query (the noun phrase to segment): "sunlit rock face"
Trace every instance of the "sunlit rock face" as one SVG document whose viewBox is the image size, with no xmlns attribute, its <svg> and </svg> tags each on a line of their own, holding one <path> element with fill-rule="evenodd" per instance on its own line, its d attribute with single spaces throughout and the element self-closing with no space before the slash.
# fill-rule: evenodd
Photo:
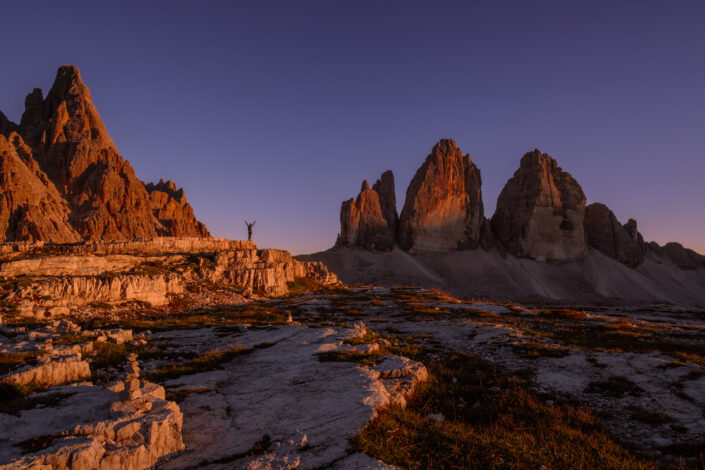
<svg viewBox="0 0 705 470">
<path fill-rule="evenodd" d="M 636 229 L 636 222 L 632 218 L 627 225 L 621 225 L 612 211 L 602 203 L 594 203 L 586 206 L 584 225 L 588 244 L 614 259 L 630 267 L 636 267 L 642 263 L 644 255 L 643 246 L 643 239 Z"/>
<path fill-rule="evenodd" d="M 158 184 L 149 183 L 145 186 L 150 198 L 154 216 L 159 223 L 156 228 L 159 235 L 172 237 L 181 236 L 206 237 L 210 235 L 205 225 L 197 220 L 191 206 L 187 202 L 183 188 L 177 189 L 176 184 L 170 180 L 165 182 L 162 178 Z"/>
<path fill-rule="evenodd" d="M 155 189 L 164 194 L 151 197 L 144 185 L 136 176 L 130 163 L 120 156 L 92 102 L 90 94 L 75 66 L 62 66 L 58 70 L 54 84 L 45 99 L 40 89 L 36 89 L 25 99 L 25 109 L 19 125 L 10 122 L 4 116 L 0 116 L 0 134 L 4 140 L 0 144 L 3 160 L 3 176 L 0 182 L 4 200 L 0 205 L 0 224 L 6 229 L 0 233 L 0 241 L 34 241 L 71 242 L 83 239 L 96 240 L 110 240 L 152 237 L 159 235 L 182 236 L 210 236 L 204 226 L 198 222 L 183 195 L 160 186 Z M 40 197 L 35 201 L 26 201 L 27 188 L 35 188 Z M 47 213 L 47 221 L 40 221 L 40 213 Z"/>
<path fill-rule="evenodd" d="M 538 150 L 524 154 L 519 168 L 505 186 L 498 199 L 496 211 L 492 219 L 492 227 L 495 236 L 513 255 L 541 260 L 571 260 L 580 258 L 586 254 L 586 239 L 583 226 L 586 198 L 578 182 L 568 172 L 563 172 L 554 159 Z"/>
<path fill-rule="evenodd" d="M 398 220 L 396 209 L 396 199 L 394 191 L 394 179 L 391 171 L 386 171 L 372 188 L 365 179 L 356 199 L 347 200 L 342 203 L 340 216 L 341 230 L 337 246 L 356 246 L 370 250 L 385 251 L 393 249 L 395 240 L 395 233 Z"/>
<path fill-rule="evenodd" d="M 40 169 L 33 157 L 33 151 L 16 132 L 11 132 L 7 135 L 0 135 L 0 241 L 20 241 L 51 240 L 59 242 L 78 242 L 81 238 L 69 221 L 71 209 L 54 185 Z"/>
<path fill-rule="evenodd" d="M 479 169 L 473 164 L 469 155 L 464 156 L 453 139 L 443 139 L 436 144 L 424 163 L 416 173 L 407 190 L 406 199 L 400 218 L 398 234 L 400 248 L 414 253 L 450 252 L 458 249 L 475 248 L 479 243 L 484 216 L 481 189 L 481 178 Z"/>
</svg>

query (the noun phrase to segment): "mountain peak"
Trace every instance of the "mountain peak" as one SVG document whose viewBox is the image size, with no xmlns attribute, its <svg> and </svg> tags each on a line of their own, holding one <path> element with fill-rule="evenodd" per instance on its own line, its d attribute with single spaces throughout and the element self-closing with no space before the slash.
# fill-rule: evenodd
<svg viewBox="0 0 705 470">
<path fill-rule="evenodd" d="M 171 180 L 162 184 L 163 191 L 148 191 L 144 184 L 138 180 L 130 163 L 120 156 L 92 102 L 89 89 L 83 82 L 78 68 L 72 65 L 64 65 L 57 70 L 55 81 L 45 99 L 41 89 L 34 89 L 27 97 L 18 132 L 31 151 L 22 152 L 36 168 L 41 182 L 58 193 L 59 203 L 67 207 L 66 211 L 57 211 L 59 215 L 68 213 L 73 234 L 85 239 L 116 239 L 150 237 L 158 235 L 175 236 L 209 236 L 205 226 L 197 221 L 181 190 Z M 31 239 L 57 242 L 74 241 L 70 236 L 45 230 L 15 230 L 5 234 L 5 239 Z M 0 132 L 13 131 L 13 124 L 0 116 Z M 9 220 L 10 214 L 3 211 L 0 215 L 0 229 L 4 220 Z M 21 227 L 35 227 L 35 216 Z M 19 184 L 7 189 L 17 192 Z"/>
</svg>

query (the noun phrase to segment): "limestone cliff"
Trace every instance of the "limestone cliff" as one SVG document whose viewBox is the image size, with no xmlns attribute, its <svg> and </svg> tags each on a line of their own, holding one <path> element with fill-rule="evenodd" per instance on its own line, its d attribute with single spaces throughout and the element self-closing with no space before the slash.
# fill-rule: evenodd
<svg viewBox="0 0 705 470">
<path fill-rule="evenodd" d="M 498 198 L 496 211 L 492 219 L 492 226 L 495 237 L 515 256 L 544 260 L 571 260 L 580 258 L 586 254 L 586 243 L 583 225 L 586 198 L 578 182 L 568 172 L 563 172 L 554 158 L 535 150 L 524 155 L 520 163 L 520 167 L 506 184 Z"/>
<path fill-rule="evenodd" d="M 347 200 L 342 203 L 340 215 L 341 230 L 337 245 L 342 246 L 358 246 L 369 250 L 386 251 L 391 250 L 394 246 L 397 221 L 393 174 L 387 170 L 375 184 L 373 189 L 365 179 L 362 185 L 361 190 L 356 199 Z"/>
<path fill-rule="evenodd" d="M 209 237 L 210 235 L 205 225 L 196 219 L 192 208 L 187 202 L 183 188 L 177 189 L 175 183 L 170 180 L 165 182 L 162 178 L 158 184 L 148 183 L 146 189 L 149 195 L 154 217 L 158 220 L 157 233 L 161 236 L 186 236 Z"/>
<path fill-rule="evenodd" d="M 636 230 L 636 221 L 630 220 L 629 227 L 631 234 L 625 226 L 621 225 L 612 211 L 602 203 L 594 203 L 586 206 L 584 225 L 588 244 L 614 259 L 630 267 L 635 267 L 643 263 L 644 253 L 638 242 L 640 235 Z"/>
<path fill-rule="evenodd" d="M 0 295 L 5 303 L 23 314 L 37 316 L 41 318 L 78 309 L 94 303 L 117 304 L 132 301 L 147 302 L 154 306 L 166 306 L 175 295 L 189 295 L 204 289 L 208 292 L 222 288 L 229 293 L 228 302 L 248 301 L 251 295 L 270 296 L 286 295 L 289 283 L 298 278 L 306 278 L 322 285 L 332 285 L 338 282 L 336 276 L 328 271 L 322 263 L 297 261 L 287 251 L 270 249 L 259 250 L 254 242 L 209 238 L 185 237 L 158 237 L 153 239 L 112 242 L 86 242 L 69 245 L 53 245 L 49 248 L 40 243 L 23 245 L 0 244 L 0 259 L 0 276 L 9 282 L 0 287 Z"/>
<path fill-rule="evenodd" d="M 63 242 L 78 242 L 81 238 L 69 222 L 70 210 L 69 206 L 56 189 L 54 185 L 39 168 L 32 156 L 32 151 L 17 133 L 13 132 L 6 136 L 0 134 L 0 206 L 0 240 L 14 241 L 19 240 L 53 240 Z"/>
<path fill-rule="evenodd" d="M 435 145 L 423 164 L 417 171 L 407 190 L 405 203 L 401 213 L 398 234 L 399 243 L 401 248 L 413 253 L 426 252 L 446 252 L 466 248 L 475 248 L 479 243 L 484 216 L 481 189 L 481 178 L 479 169 L 473 164 L 469 155 L 464 156 L 453 139 L 443 139 Z"/>
</svg>

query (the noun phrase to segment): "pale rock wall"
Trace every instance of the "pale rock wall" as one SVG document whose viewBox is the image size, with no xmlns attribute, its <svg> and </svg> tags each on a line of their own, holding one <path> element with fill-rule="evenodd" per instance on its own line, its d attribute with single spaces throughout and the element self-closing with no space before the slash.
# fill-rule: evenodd
<svg viewBox="0 0 705 470">
<path fill-rule="evenodd" d="M 21 246 L 24 251 L 14 251 L 15 245 L 10 246 L 0 260 L 0 277 L 12 279 L 18 276 L 32 276 L 28 281 L 25 277 L 7 297 L 28 314 L 42 315 L 38 308 L 48 308 L 50 314 L 67 313 L 68 309 L 96 303 L 116 303 L 128 301 L 143 301 L 159 307 L 168 304 L 172 295 L 184 293 L 187 283 L 204 281 L 232 286 L 268 296 L 284 295 L 288 292 L 287 283 L 298 277 L 314 278 L 325 284 L 334 284 L 338 279 L 320 263 L 294 260 L 287 251 L 272 249 L 258 250 L 254 242 L 206 238 L 159 238 L 147 240 L 137 240 L 102 243 L 89 242 L 67 245 L 37 245 L 32 248 Z M 144 272 L 139 270 L 150 268 L 152 264 L 157 265 L 156 272 Z"/>
<path fill-rule="evenodd" d="M 79 381 L 90 377 L 91 375 L 88 362 L 81 359 L 81 353 L 77 353 L 69 355 L 46 357 L 46 362 L 40 364 L 35 366 L 28 366 L 24 370 L 15 371 L 3 377 L 0 380 L 5 383 L 13 383 L 21 385 L 26 385 L 31 383 L 35 383 L 47 386 L 52 386 Z"/>
<path fill-rule="evenodd" d="M 472 161 L 468 153 L 464 156 L 453 139 L 443 139 L 436 144 L 422 166 L 418 169 L 407 190 L 405 203 L 400 216 L 398 232 L 399 246 L 410 253 L 428 253 L 449 252 L 461 249 L 472 249 L 479 245 L 480 237 L 480 230 L 484 220 L 484 211 L 481 192 L 481 180 L 480 171 Z"/>
<path fill-rule="evenodd" d="M 506 184 L 497 200 L 497 208 L 491 222 L 494 235 L 510 253 L 518 257 L 524 257 L 540 260 L 573 260 L 583 258 L 587 252 L 586 238 L 583 226 L 586 198 L 578 182 L 568 173 L 563 171 L 554 159 L 538 150 L 523 155 L 519 168 Z"/>
</svg>

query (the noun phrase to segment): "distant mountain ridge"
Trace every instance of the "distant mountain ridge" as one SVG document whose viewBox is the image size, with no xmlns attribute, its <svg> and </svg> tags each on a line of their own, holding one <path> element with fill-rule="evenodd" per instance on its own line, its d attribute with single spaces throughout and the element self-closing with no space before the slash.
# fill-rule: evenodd
<svg viewBox="0 0 705 470">
<path fill-rule="evenodd" d="M 608 207 L 600 203 L 586 204 L 586 197 L 578 181 L 560 168 L 554 158 L 537 150 L 526 153 L 521 159 L 519 167 L 500 193 L 492 218 L 484 217 L 480 172 L 467 153 L 464 157 L 453 139 L 443 139 L 436 144 L 410 183 L 398 223 L 392 224 L 397 212 L 390 194 L 394 194 L 394 179 L 391 170 L 384 173 L 385 186 L 384 195 L 364 182 L 359 198 L 343 202 L 340 214 L 341 232 L 333 249 L 301 258 L 322 261 L 346 283 L 379 283 L 383 285 L 416 284 L 429 287 L 447 288 L 457 295 L 510 299 L 653 302 L 666 302 L 705 306 L 705 257 L 677 243 L 668 243 L 664 246 L 645 241 L 634 218 L 622 225 Z M 382 204 L 387 208 L 385 217 L 380 216 Z"/>
<path fill-rule="evenodd" d="M 522 157 L 519 168 L 506 184 L 498 198 L 495 214 L 489 219 L 484 216 L 480 172 L 467 153 L 464 157 L 453 139 L 442 139 L 433 148 L 426 160 L 416 173 L 407 190 L 405 203 L 397 222 L 394 198 L 394 178 L 391 170 L 384 171 L 385 197 L 377 191 L 380 181 L 371 190 L 366 180 L 358 198 L 343 202 L 340 215 L 341 229 L 336 246 L 358 247 L 373 251 L 391 251 L 395 245 L 411 254 L 443 253 L 479 247 L 487 249 L 496 247 L 517 257 L 546 261 L 569 261 L 583 258 L 587 253 L 587 247 L 592 247 L 630 267 L 639 266 L 647 250 L 670 259 L 682 269 L 705 268 L 705 257 L 677 243 L 669 243 L 662 247 L 654 242 L 646 243 L 633 218 L 622 226 L 607 206 L 600 203 L 586 204 L 586 197 L 580 185 L 571 175 L 560 168 L 554 158 L 535 149 Z M 380 218 L 381 205 L 385 205 L 386 215 Z M 385 241 L 375 244 L 375 240 Z"/>
<path fill-rule="evenodd" d="M 0 241 L 39 241 L 66 243 L 88 240 L 112 240 L 166 236 L 210 237 L 207 227 L 197 220 L 183 193 L 170 181 L 146 185 L 137 178 L 131 164 L 119 154 L 92 102 L 89 90 L 82 81 L 78 67 L 67 65 L 59 68 L 53 85 L 45 99 L 40 89 L 34 89 L 25 99 L 25 109 L 19 124 L 12 123 L 0 112 Z"/>
</svg>

